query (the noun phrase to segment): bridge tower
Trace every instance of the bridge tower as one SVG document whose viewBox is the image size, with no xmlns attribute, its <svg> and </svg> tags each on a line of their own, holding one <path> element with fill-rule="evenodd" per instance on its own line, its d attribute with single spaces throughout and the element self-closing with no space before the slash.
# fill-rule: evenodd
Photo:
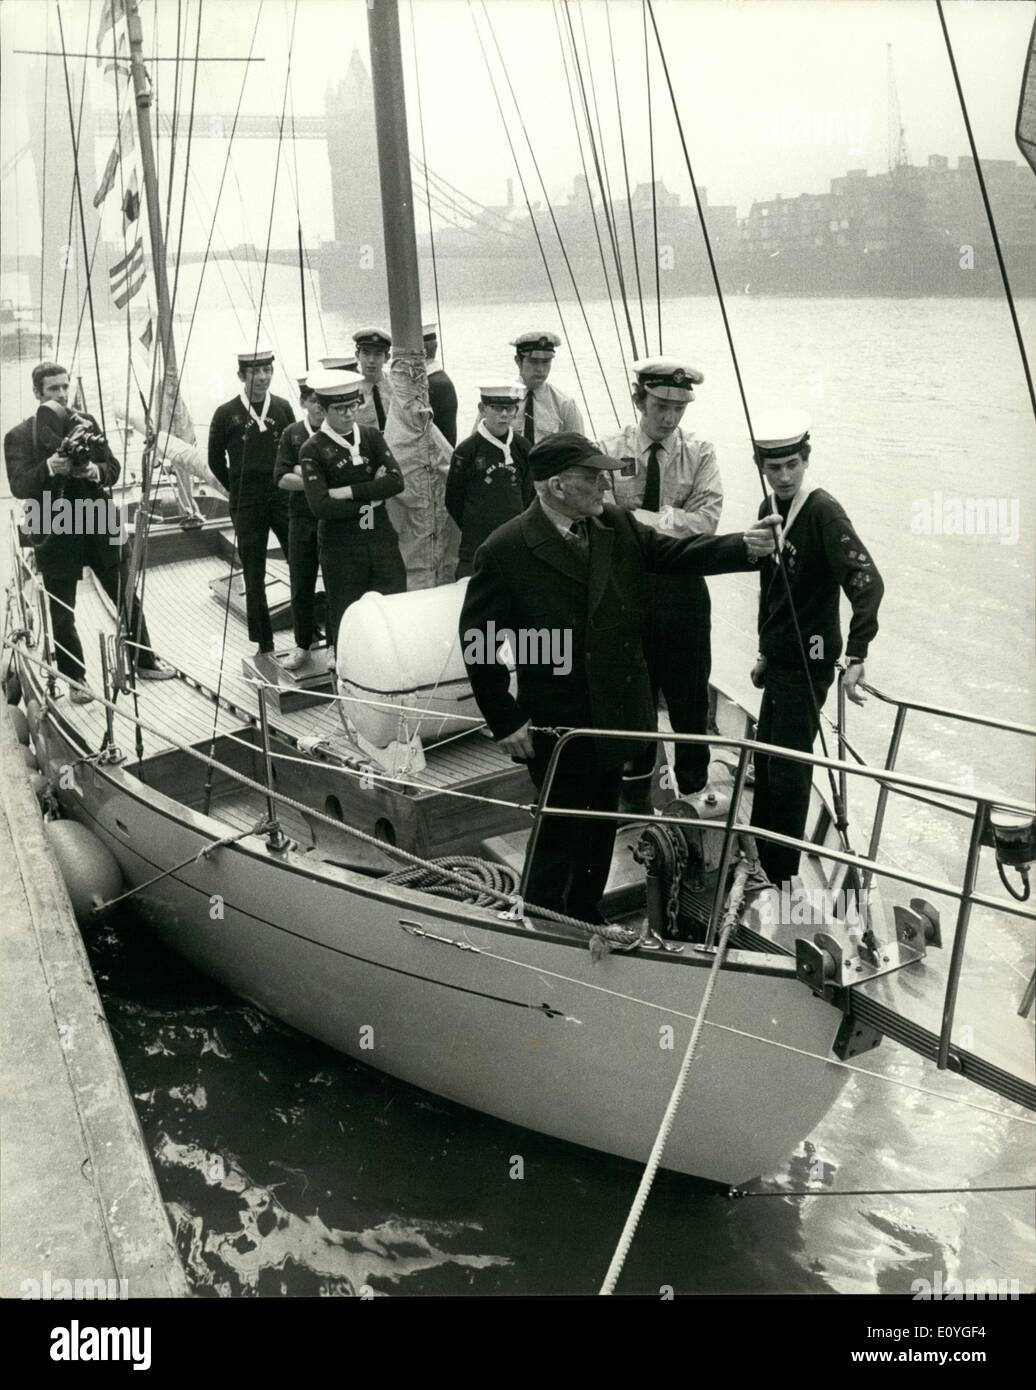
<svg viewBox="0 0 1036 1390">
<path fill-rule="evenodd" d="M 358 51 L 354 47 L 345 76 L 326 89 L 327 149 L 331 178 L 334 242 L 321 247 L 320 266 L 321 306 L 360 317 L 379 312 L 387 316 L 387 293 L 376 132 L 371 79 Z"/>
</svg>

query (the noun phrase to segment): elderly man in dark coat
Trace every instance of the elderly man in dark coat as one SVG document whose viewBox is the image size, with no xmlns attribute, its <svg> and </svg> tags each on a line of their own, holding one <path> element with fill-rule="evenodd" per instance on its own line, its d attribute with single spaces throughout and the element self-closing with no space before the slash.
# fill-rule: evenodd
<svg viewBox="0 0 1036 1390">
<path fill-rule="evenodd" d="M 459 622 L 466 667 L 479 708 L 500 746 L 524 763 L 541 790 L 556 737 L 544 730 L 563 727 L 654 731 L 655 713 L 642 639 L 648 574 L 675 572 L 713 574 L 748 570 L 773 550 L 773 525 L 761 521 L 742 534 L 675 539 L 646 527 L 622 509 L 602 502 L 616 463 L 578 433 L 550 435 L 532 450 L 528 460 L 538 497 L 524 513 L 503 525 L 479 548 Z M 545 817 L 527 883 L 528 904 L 558 910 L 590 922 L 602 922 L 599 905 L 607 881 L 617 822 L 549 817 Z M 618 806 L 623 766 L 632 746 L 620 740 L 577 739 L 562 754 L 548 804 L 563 808 L 614 811 Z M 507 633 L 517 667 L 517 697 L 510 695 L 507 669 L 498 661 L 497 638 Z"/>
</svg>

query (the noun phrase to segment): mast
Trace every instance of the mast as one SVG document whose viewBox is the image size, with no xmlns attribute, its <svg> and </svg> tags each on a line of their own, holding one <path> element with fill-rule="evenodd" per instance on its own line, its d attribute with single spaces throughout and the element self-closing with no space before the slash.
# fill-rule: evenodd
<svg viewBox="0 0 1036 1390">
<path fill-rule="evenodd" d="M 126 0 L 125 7 L 144 186 L 157 299 L 158 325 L 158 347 L 162 369 L 163 388 L 159 395 L 155 432 L 172 429 L 174 417 L 187 426 L 190 436 L 186 442 L 193 442 L 193 433 L 185 410 L 170 409 L 171 419 L 163 420 L 164 410 L 177 399 L 178 370 L 168 286 L 165 245 L 161 222 L 161 207 L 154 155 L 150 113 L 152 95 L 144 64 L 142 28 L 138 0 Z"/>
<path fill-rule="evenodd" d="M 378 152 L 391 331 L 395 356 L 412 356 L 424 361 L 421 321 L 421 300 L 407 125 L 398 6 L 398 0 L 367 0 L 371 66 Z"/>
</svg>

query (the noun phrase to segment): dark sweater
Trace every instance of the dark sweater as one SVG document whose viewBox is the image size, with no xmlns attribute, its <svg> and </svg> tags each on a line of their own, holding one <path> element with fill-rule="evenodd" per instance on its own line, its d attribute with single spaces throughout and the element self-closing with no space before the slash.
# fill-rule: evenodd
<svg viewBox="0 0 1036 1390">
<path fill-rule="evenodd" d="M 477 548 L 503 523 L 521 514 L 532 501 L 535 494 L 527 462 L 530 444 L 515 432 L 511 445 L 512 468 L 508 467 L 503 452 L 476 432 L 458 445 L 452 458 L 446 486 L 445 506 L 461 532 L 459 563 L 469 567 Z"/>
<path fill-rule="evenodd" d="M 803 643 L 812 666 L 831 667 L 843 651 L 839 609 L 840 590 L 849 598 L 853 610 L 846 649 L 848 658 L 863 660 L 878 630 L 878 611 L 884 590 L 882 579 L 841 505 L 827 492 L 818 488 L 807 496 L 784 545 L 784 560 Z M 773 666 L 798 669 L 801 661 L 785 584 L 772 558 L 760 565 L 759 650 Z M 769 514 L 769 500 L 760 504 L 759 517 Z M 779 511 L 786 517 L 790 504 L 778 503 Z"/>
<path fill-rule="evenodd" d="M 428 375 L 429 404 L 432 410 L 434 423 L 453 447 L 457 444 L 457 421 L 458 401 L 456 391 L 451 379 L 441 368 Z"/>
<path fill-rule="evenodd" d="M 319 430 L 303 445 L 300 452 L 306 500 L 310 509 L 320 522 L 321 541 L 332 538 L 361 542 L 394 531 L 383 503 L 388 498 L 404 491 L 404 481 L 398 465 L 379 430 L 371 427 L 359 426 L 359 460 L 354 462 L 349 452 L 328 435 Z M 352 500 L 331 499 L 329 490 L 348 485 L 353 491 Z"/>
<path fill-rule="evenodd" d="M 264 430 L 260 430 L 237 397 L 218 407 L 211 419 L 208 441 L 208 465 L 211 472 L 229 492 L 232 508 L 241 503 L 264 501 L 275 492 L 274 471 L 281 433 L 295 422 L 293 410 L 285 399 L 270 395 Z"/>
<path fill-rule="evenodd" d="M 280 481 L 285 475 L 292 474 L 296 466 L 300 464 L 301 449 L 310 437 L 310 430 L 307 421 L 301 420 L 295 422 L 281 434 L 274 470 L 274 481 L 279 487 Z M 283 489 L 289 499 L 290 517 L 311 522 L 314 518 L 305 496 L 304 488 L 298 489 Z"/>
</svg>

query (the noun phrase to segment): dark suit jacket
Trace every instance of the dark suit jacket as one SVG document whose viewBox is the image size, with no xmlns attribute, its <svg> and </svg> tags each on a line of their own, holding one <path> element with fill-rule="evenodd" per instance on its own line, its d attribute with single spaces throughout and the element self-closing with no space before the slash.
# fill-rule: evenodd
<svg viewBox="0 0 1036 1390">
<path fill-rule="evenodd" d="M 429 404 L 432 410 L 434 423 L 453 447 L 457 445 L 457 422 L 458 400 L 454 385 L 444 370 L 440 369 L 431 373 L 428 377 Z"/>
<path fill-rule="evenodd" d="M 614 505 L 605 504 L 603 516 L 588 521 L 590 544 L 588 565 L 560 534 L 537 500 L 520 516 L 504 524 L 479 548 L 460 619 L 460 638 L 468 674 L 479 707 L 496 739 L 504 738 L 530 720 L 534 725 L 655 730 L 656 716 L 643 645 L 644 614 L 651 573 L 713 574 L 751 570 L 742 535 L 678 538 L 660 535 Z M 497 630 L 529 633 L 538 630 L 557 634 L 554 656 L 568 652 L 572 666 L 566 675 L 534 650 L 516 651 L 518 699 L 509 694 L 507 669 L 484 650 L 490 620 Z M 595 746 L 585 739 L 566 758 L 567 766 L 603 769 L 626 760 L 632 747 L 617 740 Z M 550 747 L 537 740 L 537 756 Z"/>
<path fill-rule="evenodd" d="M 5 463 L 12 495 L 18 499 L 35 501 L 43 508 L 61 496 L 74 503 L 78 498 L 92 502 L 106 497 L 106 489 L 116 482 L 120 473 L 120 465 L 107 444 L 94 450 L 93 460 L 101 472 L 101 484 L 84 479 L 50 475 L 46 464 L 48 449 L 37 440 L 34 415 L 11 429 L 4 438 Z M 80 574 L 85 564 L 108 569 L 120 562 L 121 546 L 109 544 L 108 537 L 54 534 L 35 545 L 38 562 L 41 568 L 56 575 Z M 88 416 L 95 429 L 100 429 L 93 417 Z"/>
</svg>

